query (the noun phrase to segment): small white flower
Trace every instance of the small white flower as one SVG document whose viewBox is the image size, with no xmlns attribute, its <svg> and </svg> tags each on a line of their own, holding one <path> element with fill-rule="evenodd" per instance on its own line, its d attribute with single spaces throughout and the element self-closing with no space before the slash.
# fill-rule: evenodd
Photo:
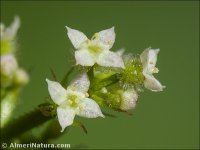
<svg viewBox="0 0 200 150">
<path fill-rule="evenodd" d="M 5 28 L 4 24 L 0 23 L 0 28 L 1 34 L 0 32 L 1 40 L 10 40 L 14 39 L 18 30 L 20 26 L 20 20 L 18 16 L 17 15 L 14 19 L 13 23 L 9 26 L 10 27 Z"/>
<path fill-rule="evenodd" d="M 113 45 L 115 41 L 115 36 L 114 27 L 99 32 L 94 35 L 91 40 L 88 39 L 85 34 L 77 30 L 73 29 L 70 28 L 66 26 L 68 32 L 67 34 L 73 45 L 77 50 L 75 54 L 76 63 L 81 65 L 84 66 L 92 66 L 96 63 L 100 65 L 100 66 L 111 67 L 117 67 L 124 68 L 124 63 L 121 57 L 121 56 L 114 52 L 108 50 L 113 46 Z"/>
<path fill-rule="evenodd" d="M 155 78 L 153 75 L 153 73 L 158 73 L 159 69 L 155 67 L 156 65 L 157 60 L 157 56 L 160 50 L 158 49 L 153 49 L 149 48 L 145 50 L 144 50 L 142 54 L 141 53 L 140 57 L 143 67 L 143 74 L 145 77 L 144 86 L 148 89 L 152 91 L 162 91 L 165 86 L 162 86 L 160 82 L 156 79 Z"/>
<path fill-rule="evenodd" d="M 100 108 L 96 102 L 88 97 L 89 96 L 87 92 L 89 88 L 90 84 L 89 80 L 86 74 L 82 74 L 77 78 L 68 86 L 67 90 L 62 87 L 58 82 L 51 81 L 47 79 L 46 80 L 48 84 L 48 90 L 53 101 L 58 105 L 57 110 L 57 112 L 58 120 L 62 128 L 61 132 L 63 132 L 65 128 L 73 123 L 74 118 L 76 114 L 83 117 L 91 118 L 104 117 L 104 116 L 101 111 Z"/>
<path fill-rule="evenodd" d="M 129 89 L 125 91 L 123 91 L 122 95 L 122 99 L 120 108 L 123 110 L 135 109 L 133 108 L 135 108 L 138 97 L 138 96 L 137 92 L 133 89 Z"/>
</svg>

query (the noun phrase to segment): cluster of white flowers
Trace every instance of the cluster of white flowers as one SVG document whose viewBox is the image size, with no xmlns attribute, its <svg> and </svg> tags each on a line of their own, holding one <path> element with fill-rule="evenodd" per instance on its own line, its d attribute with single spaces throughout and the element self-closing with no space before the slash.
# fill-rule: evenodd
<svg viewBox="0 0 200 150">
<path fill-rule="evenodd" d="M 3 127 L 9 119 L 13 110 L 15 108 L 17 100 L 19 90 L 29 81 L 29 77 L 25 70 L 20 67 L 19 66 L 17 60 L 15 56 L 16 44 L 16 35 L 18 30 L 20 26 L 20 21 L 19 17 L 15 17 L 13 22 L 9 27 L 5 27 L 3 23 L 0 24 L 0 28 L 1 48 L 0 63 L 1 71 L 0 69 L 1 83 L 1 109 L 2 107 L 1 116 L 1 127 Z"/>
<path fill-rule="evenodd" d="M 72 124 L 75 116 L 75 114 L 85 117 L 89 118 L 104 117 L 101 111 L 99 106 L 95 100 L 91 98 L 89 94 L 87 93 L 90 87 L 90 81 L 86 72 L 80 75 L 69 85 L 67 89 L 63 88 L 60 83 L 46 79 L 48 85 L 48 89 L 52 100 L 58 105 L 57 109 L 57 113 L 58 119 L 63 131 L 66 127 Z M 126 69 L 126 66 L 123 59 L 123 51 L 114 52 L 110 51 L 115 41 L 115 36 L 114 27 L 95 33 L 91 40 L 87 38 L 85 34 L 77 30 L 66 27 L 68 31 L 67 35 L 71 41 L 75 49 L 76 49 L 75 54 L 76 65 L 91 67 L 95 65 L 106 67 L 115 68 L 123 70 Z M 142 73 L 144 77 L 143 85 L 148 89 L 154 91 L 162 91 L 164 87 L 159 81 L 154 78 L 153 73 L 158 73 L 158 69 L 155 67 L 157 59 L 157 55 L 160 49 L 155 49 L 147 48 L 140 56 L 140 61 L 142 65 Z M 122 110 L 127 110 L 135 108 L 137 99 L 138 99 L 138 94 L 134 88 L 128 88 L 130 89 L 125 89 L 120 92 L 121 100 L 119 108 Z M 109 92 L 106 87 L 103 87 L 101 91 L 104 95 Z"/>
<path fill-rule="evenodd" d="M 20 21 L 19 17 L 15 17 L 14 21 L 13 22 L 10 26 L 6 28 L 1 22 L 0 26 L 1 34 L 0 33 L 1 39 L 1 53 L 0 57 L 1 63 L 0 61 L 1 73 L 1 87 L 5 88 L 14 84 L 19 85 L 23 85 L 27 83 L 29 79 L 29 78 L 26 72 L 21 68 L 20 68 L 18 64 L 15 56 L 16 44 L 16 35 L 20 25 Z"/>
</svg>

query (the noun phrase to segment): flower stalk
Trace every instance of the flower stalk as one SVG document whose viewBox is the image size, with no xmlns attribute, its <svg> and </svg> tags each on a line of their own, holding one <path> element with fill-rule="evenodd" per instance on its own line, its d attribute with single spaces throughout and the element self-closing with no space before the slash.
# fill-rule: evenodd
<svg viewBox="0 0 200 150">
<path fill-rule="evenodd" d="M 17 119 L 13 120 L 9 122 L 8 123 L 3 129 L 2 127 L 1 133 L 2 141 L 9 141 L 16 137 L 17 137 L 22 134 L 26 132 L 27 131 L 31 130 L 31 129 L 43 124 L 44 123 L 52 119 L 54 117 L 48 116 L 50 117 L 47 117 L 41 114 L 41 111 L 38 109 L 36 109 L 22 116 Z M 15 129 L 17 130 L 12 130 Z"/>
</svg>

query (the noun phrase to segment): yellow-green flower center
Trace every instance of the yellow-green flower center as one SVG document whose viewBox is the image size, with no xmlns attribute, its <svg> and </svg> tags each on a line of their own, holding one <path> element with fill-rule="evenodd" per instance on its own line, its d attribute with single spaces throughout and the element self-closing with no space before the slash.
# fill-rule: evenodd
<svg viewBox="0 0 200 150">
<path fill-rule="evenodd" d="M 89 45 L 88 48 L 90 51 L 91 52 L 96 53 L 100 53 L 102 50 L 102 48 L 96 45 Z"/>
<path fill-rule="evenodd" d="M 73 107 L 77 107 L 80 100 L 80 99 L 77 95 L 73 94 L 69 94 L 68 96 L 67 94 L 67 99 L 68 101 L 70 106 Z"/>
<path fill-rule="evenodd" d="M 87 46 L 88 50 L 92 53 L 97 54 L 101 53 L 103 49 L 101 44 L 98 40 L 94 39 L 90 40 L 87 41 Z"/>
</svg>

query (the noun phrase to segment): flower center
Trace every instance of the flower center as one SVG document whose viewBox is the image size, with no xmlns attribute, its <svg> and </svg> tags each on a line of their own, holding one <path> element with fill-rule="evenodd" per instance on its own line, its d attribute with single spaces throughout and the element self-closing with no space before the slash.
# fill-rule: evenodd
<svg viewBox="0 0 200 150">
<path fill-rule="evenodd" d="M 96 45 L 89 45 L 88 48 L 91 52 L 96 53 L 100 53 L 102 51 L 101 47 L 100 47 Z"/>
<path fill-rule="evenodd" d="M 102 52 L 103 48 L 99 40 L 95 39 L 91 39 L 93 40 L 88 40 L 87 43 L 87 47 L 90 52 L 94 54 L 98 54 Z"/>
<path fill-rule="evenodd" d="M 67 94 L 67 99 L 69 103 L 70 106 L 73 107 L 77 107 L 79 102 L 80 102 L 80 99 L 77 95 L 73 94 L 69 94 L 68 96 Z"/>
</svg>

